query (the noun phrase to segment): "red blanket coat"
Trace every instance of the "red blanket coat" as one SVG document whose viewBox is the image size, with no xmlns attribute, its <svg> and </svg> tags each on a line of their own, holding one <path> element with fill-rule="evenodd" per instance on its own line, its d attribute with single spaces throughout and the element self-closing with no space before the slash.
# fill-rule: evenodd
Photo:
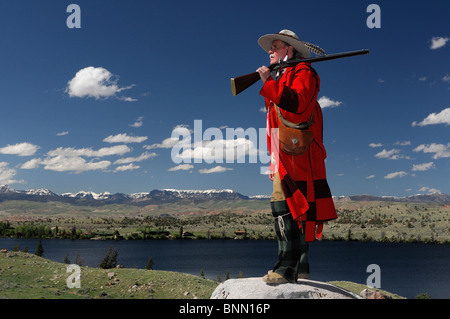
<svg viewBox="0 0 450 319">
<path fill-rule="evenodd" d="M 312 69 L 310 63 L 300 63 L 295 67 L 287 68 L 281 78 L 277 81 L 270 77 L 264 84 L 260 92 L 265 99 L 267 111 L 267 126 L 269 151 L 271 155 L 275 155 L 277 167 L 279 173 L 284 194 L 292 215 L 301 228 L 301 221 L 305 222 L 306 241 L 314 241 L 316 237 L 321 238 L 323 222 L 337 218 L 336 212 L 329 187 L 327 182 L 325 164 L 326 152 L 323 142 L 323 121 L 321 108 L 317 101 L 317 96 L 320 89 L 320 79 L 316 72 Z M 298 156 L 289 155 L 279 150 L 276 134 L 271 134 L 273 128 L 278 128 L 279 122 L 274 104 L 278 105 L 282 114 L 288 121 L 297 123 L 310 121 L 312 112 L 314 112 L 314 123 L 310 129 L 314 135 L 314 140 L 309 146 L 305 154 Z"/>
</svg>

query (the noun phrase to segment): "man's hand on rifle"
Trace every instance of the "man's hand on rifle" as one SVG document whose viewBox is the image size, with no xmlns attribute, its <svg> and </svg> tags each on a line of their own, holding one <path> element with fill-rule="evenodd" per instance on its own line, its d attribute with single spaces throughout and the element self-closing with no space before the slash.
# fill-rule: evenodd
<svg viewBox="0 0 450 319">
<path fill-rule="evenodd" d="M 264 66 L 262 66 L 255 71 L 259 73 L 259 74 L 263 83 L 264 84 L 267 79 L 271 76 L 271 72 L 268 67 Z"/>
</svg>

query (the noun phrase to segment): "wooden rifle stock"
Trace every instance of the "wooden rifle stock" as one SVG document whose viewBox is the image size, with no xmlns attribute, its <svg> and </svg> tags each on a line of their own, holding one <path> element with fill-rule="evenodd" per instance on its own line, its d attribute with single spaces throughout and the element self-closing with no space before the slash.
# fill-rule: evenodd
<svg viewBox="0 0 450 319">
<path fill-rule="evenodd" d="M 268 67 L 270 71 L 274 71 L 285 68 L 294 66 L 302 62 L 310 62 L 308 63 L 318 62 L 348 57 L 366 54 L 368 54 L 370 50 L 360 50 L 356 51 L 352 51 L 341 53 L 332 54 L 302 59 L 295 59 L 284 62 L 277 63 L 273 64 Z M 231 82 L 232 92 L 235 97 L 237 95 L 255 83 L 260 80 L 260 76 L 258 72 L 255 72 L 233 78 L 231 78 Z"/>
</svg>

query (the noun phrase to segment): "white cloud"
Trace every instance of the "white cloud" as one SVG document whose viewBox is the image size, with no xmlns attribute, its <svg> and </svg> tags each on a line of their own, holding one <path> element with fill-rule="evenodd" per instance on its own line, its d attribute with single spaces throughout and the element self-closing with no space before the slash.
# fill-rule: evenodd
<svg viewBox="0 0 450 319">
<path fill-rule="evenodd" d="M 36 160 L 36 165 L 38 161 L 40 165 L 44 165 L 44 169 L 53 171 L 62 172 L 72 171 L 73 172 L 80 173 L 85 171 L 98 170 L 105 170 L 111 165 L 111 161 L 97 161 L 99 162 L 92 161 L 88 162 L 84 159 L 78 156 L 65 156 L 59 155 L 54 157 L 50 157 L 43 160 Z"/>
<path fill-rule="evenodd" d="M 185 141 L 189 139 L 190 139 L 190 135 L 193 131 L 189 129 L 187 125 L 178 125 L 176 126 L 175 126 L 172 132 L 172 136 L 169 138 L 164 139 L 161 143 L 151 144 L 153 145 L 147 145 L 143 146 L 143 148 L 148 150 L 156 148 L 165 148 L 163 149 L 171 148 L 178 144 L 179 143 L 189 143 Z M 184 137 L 181 140 L 180 137 Z"/>
<path fill-rule="evenodd" d="M 372 179 L 376 176 L 372 174 L 372 175 L 367 176 L 366 179 Z"/>
<path fill-rule="evenodd" d="M 133 170 L 141 168 L 140 167 L 140 166 L 132 164 L 131 162 L 130 164 L 121 166 L 119 166 L 113 171 L 117 172 Z"/>
<path fill-rule="evenodd" d="M 51 157 L 58 156 L 65 156 L 63 157 L 73 156 L 99 157 L 117 155 L 123 155 L 131 151 L 129 147 L 125 145 L 119 145 L 117 146 L 109 147 L 105 147 L 98 150 L 94 150 L 91 148 L 84 148 L 80 149 L 70 148 L 66 148 L 60 147 L 54 150 L 48 151 L 47 155 Z"/>
<path fill-rule="evenodd" d="M 92 97 L 96 99 L 115 97 L 117 93 L 132 88 L 135 84 L 125 87 L 119 87 L 117 83 L 119 79 L 115 79 L 112 73 L 106 69 L 101 67 L 95 67 L 89 66 L 78 71 L 73 79 L 69 81 L 66 90 L 70 97 L 77 97 L 81 98 L 86 97 Z M 135 99 L 127 97 L 120 97 L 118 98 L 127 101 L 136 101 Z"/>
<path fill-rule="evenodd" d="M 119 99 L 127 102 L 133 102 L 138 101 L 137 99 L 129 97 L 119 97 Z"/>
<path fill-rule="evenodd" d="M 245 162 L 245 157 L 249 155 L 249 163 L 253 160 L 255 161 L 259 152 L 255 144 L 252 140 L 244 138 L 238 138 L 234 139 L 219 139 L 208 141 L 202 141 L 190 144 L 190 140 L 186 145 L 184 142 L 179 142 L 180 151 L 177 154 L 178 148 L 173 150 L 175 158 L 183 160 L 202 160 L 208 163 L 216 162 L 217 163 L 222 163 L 223 161 L 230 162 Z"/>
<path fill-rule="evenodd" d="M 370 147 L 372 148 L 381 147 L 384 145 L 380 143 L 370 143 L 369 146 Z"/>
<path fill-rule="evenodd" d="M 398 171 L 400 172 L 396 172 L 390 173 L 383 177 L 386 179 L 391 179 L 399 177 L 400 178 L 401 178 L 409 174 L 403 171 Z"/>
<path fill-rule="evenodd" d="M 47 157 L 43 159 L 37 158 L 31 160 L 21 165 L 20 169 L 35 169 L 42 165 L 45 170 L 50 170 L 60 172 L 73 172 L 80 173 L 85 171 L 100 170 L 106 170 L 111 165 L 110 161 L 102 160 L 104 161 L 94 160 L 88 161 L 82 157 L 94 157 L 115 156 L 122 155 L 131 151 L 129 147 L 125 145 L 120 145 L 116 146 L 102 148 L 98 150 L 94 150 L 91 148 L 83 148 L 79 149 L 71 148 L 66 148 L 60 147 L 47 153 Z"/>
<path fill-rule="evenodd" d="M 321 108 L 334 107 L 340 106 L 343 103 L 340 101 L 334 101 L 329 98 L 325 96 L 322 96 L 318 101 L 319 105 L 320 103 Z"/>
<path fill-rule="evenodd" d="M 421 188 L 420 187 L 419 191 L 428 191 L 430 193 L 441 193 L 441 191 L 439 189 L 427 187 L 425 186 Z"/>
<path fill-rule="evenodd" d="M 38 168 L 41 164 L 42 160 L 38 158 L 36 158 L 28 161 L 20 166 L 21 169 L 34 169 Z"/>
<path fill-rule="evenodd" d="M 115 143 L 140 143 L 148 139 L 148 137 L 144 136 L 140 136 L 136 137 L 132 136 L 128 136 L 125 132 L 124 134 L 111 135 L 102 140 L 104 141 L 102 142 Z"/>
<path fill-rule="evenodd" d="M 181 140 L 178 138 L 171 138 L 173 137 L 162 140 L 162 143 L 158 144 L 147 145 L 143 146 L 143 148 L 148 150 L 156 148 L 171 148 L 177 144 Z"/>
<path fill-rule="evenodd" d="M 411 142 L 409 141 L 398 141 L 394 143 L 395 145 L 404 146 L 411 145 Z"/>
<path fill-rule="evenodd" d="M 216 166 L 216 167 L 209 169 L 200 169 L 199 172 L 201 174 L 221 173 L 229 170 L 233 170 L 232 168 L 228 168 L 221 166 Z"/>
<path fill-rule="evenodd" d="M 39 146 L 28 143 L 24 142 L 26 143 L 19 143 L 12 145 L 7 145 L 6 147 L 0 148 L 0 152 L 1 154 L 5 154 L 23 156 L 31 156 L 35 154 L 36 152 L 40 147 Z"/>
<path fill-rule="evenodd" d="M 382 151 L 376 154 L 375 155 L 376 158 L 382 158 L 392 160 L 406 159 L 410 159 L 410 156 L 400 155 L 400 150 L 396 149 L 389 150 L 383 149 Z"/>
<path fill-rule="evenodd" d="M 428 162 L 430 163 L 425 163 L 414 165 L 413 166 L 412 171 L 425 171 L 430 169 L 434 167 L 434 163 L 432 162 Z"/>
<path fill-rule="evenodd" d="M 129 126 L 137 128 L 142 126 L 143 124 L 143 117 L 138 117 L 134 123 Z"/>
<path fill-rule="evenodd" d="M 442 81 L 446 82 L 450 82 L 450 75 L 446 74 L 442 79 Z"/>
<path fill-rule="evenodd" d="M 8 185 L 18 183 L 24 183 L 24 181 L 23 180 L 19 181 L 14 179 L 14 177 L 17 173 L 15 169 L 9 168 L 9 163 L 5 162 L 0 162 L 0 185 Z"/>
<path fill-rule="evenodd" d="M 445 158 L 450 157 L 450 142 L 446 145 L 442 144 L 433 143 L 428 145 L 422 144 L 415 148 L 413 151 L 418 152 L 423 151 L 421 152 L 428 153 L 435 153 L 433 157 L 433 159 Z"/>
<path fill-rule="evenodd" d="M 423 121 L 418 123 L 414 121 L 413 123 L 412 121 L 412 126 L 422 126 L 439 124 L 443 124 L 450 125 L 450 108 L 447 108 L 438 113 L 432 113 L 427 116 Z"/>
<path fill-rule="evenodd" d="M 193 169 L 195 167 L 191 164 L 182 164 L 178 165 L 167 170 L 170 171 L 187 170 Z"/>
<path fill-rule="evenodd" d="M 433 37 L 431 40 L 431 44 L 430 49 L 434 50 L 440 48 L 444 47 L 446 44 L 450 39 L 447 37 Z"/>
<path fill-rule="evenodd" d="M 400 152 L 398 149 L 393 149 L 388 151 L 385 149 L 383 149 L 383 150 L 375 155 L 376 158 L 381 158 L 394 159 L 398 159 L 398 157 L 397 157 Z"/>
<path fill-rule="evenodd" d="M 155 153 L 143 152 L 140 156 L 136 157 L 130 157 L 116 160 L 114 163 L 115 164 L 126 164 L 136 162 L 140 162 L 156 156 L 158 155 Z"/>
<path fill-rule="evenodd" d="M 64 136 L 69 134 L 69 132 L 68 131 L 64 131 L 59 133 L 55 134 L 58 136 Z"/>
</svg>

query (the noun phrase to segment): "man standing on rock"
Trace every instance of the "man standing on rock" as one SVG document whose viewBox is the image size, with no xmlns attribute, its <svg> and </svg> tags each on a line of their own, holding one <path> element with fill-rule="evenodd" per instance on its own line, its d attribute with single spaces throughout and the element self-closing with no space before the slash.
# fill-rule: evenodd
<svg viewBox="0 0 450 319">
<path fill-rule="evenodd" d="M 337 218 L 336 212 L 326 177 L 325 161 L 326 153 L 323 143 L 323 122 L 321 108 L 316 99 L 320 88 L 320 78 L 310 63 L 302 62 L 293 67 L 285 68 L 272 77 L 271 71 L 264 65 L 257 70 L 264 85 L 259 93 L 264 97 L 267 111 L 267 121 L 268 143 L 271 160 L 269 177 L 273 182 L 273 191 L 271 199 L 272 214 L 275 219 L 275 228 L 278 240 L 278 261 L 274 267 L 263 279 L 267 284 L 294 283 L 299 278 L 309 278 L 308 242 L 314 241 L 316 237 L 320 239 L 324 222 Z M 323 50 L 314 45 L 301 41 L 295 33 L 289 30 L 283 30 L 278 33 L 262 36 L 257 42 L 270 55 L 270 64 L 300 58 L 308 58 L 311 52 L 318 54 L 324 54 Z"/>
</svg>

